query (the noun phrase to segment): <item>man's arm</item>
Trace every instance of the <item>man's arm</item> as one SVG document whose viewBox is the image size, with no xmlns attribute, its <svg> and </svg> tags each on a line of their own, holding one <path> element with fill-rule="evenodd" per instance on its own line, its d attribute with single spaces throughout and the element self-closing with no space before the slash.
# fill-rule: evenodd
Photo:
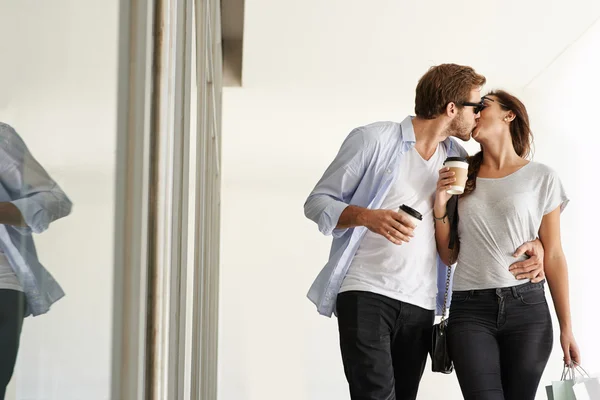
<svg viewBox="0 0 600 400">
<path fill-rule="evenodd" d="M 394 210 L 371 210 L 349 204 L 366 171 L 366 167 L 374 155 L 374 146 L 371 140 L 365 139 L 365 134 L 360 127 L 351 132 L 347 139 L 343 143 L 339 152 L 307 199 L 304 205 L 305 216 L 317 223 L 321 232 L 326 235 L 333 234 L 334 237 L 341 237 L 349 228 L 363 226 L 397 244 L 410 240 L 414 226 L 409 220 Z"/>
<path fill-rule="evenodd" d="M 364 226 L 373 232 L 383 236 L 393 243 L 399 245 L 405 242 L 409 242 L 414 235 L 413 230 L 415 229 L 415 225 L 401 214 L 392 210 L 372 210 L 355 206 L 349 206 L 341 213 L 336 229 L 346 229 L 359 226 Z"/>
<path fill-rule="evenodd" d="M 365 159 L 373 157 L 373 150 L 369 143 L 365 140 L 362 128 L 355 128 L 348 136 L 342 145 L 338 153 L 308 197 L 304 205 L 305 216 L 315 222 L 323 234 L 328 235 L 341 236 L 342 232 L 334 233 L 341 215 L 347 207 L 366 170 Z"/>
<path fill-rule="evenodd" d="M 23 217 L 20 211 L 15 205 L 10 202 L 0 202 L 0 225 L 10 225 L 18 227 L 25 227 L 27 226 Z"/>
<path fill-rule="evenodd" d="M 27 233 L 31 232 L 40 233 L 47 229 L 50 223 L 69 214 L 72 207 L 72 203 L 61 189 L 31 154 L 18 134 L 9 125 L 1 124 L 0 131 L 0 180 L 12 200 L 10 202 L 0 203 L 0 223 L 13 226 L 17 229 Z"/>
<path fill-rule="evenodd" d="M 516 259 L 524 254 L 525 254 L 530 258 L 519 262 L 514 263 L 509 267 L 509 271 L 519 280 L 528 278 L 535 283 L 539 282 L 545 279 L 544 266 L 544 248 L 540 239 L 536 239 L 536 240 L 525 243 L 519 247 L 513 255 Z"/>
</svg>

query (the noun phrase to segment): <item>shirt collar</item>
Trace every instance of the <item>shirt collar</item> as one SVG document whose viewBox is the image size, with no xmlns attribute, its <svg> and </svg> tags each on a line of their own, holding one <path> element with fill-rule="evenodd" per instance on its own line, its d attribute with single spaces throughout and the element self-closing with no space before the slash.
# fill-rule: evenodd
<svg viewBox="0 0 600 400">
<path fill-rule="evenodd" d="M 415 117 L 409 115 L 400 123 L 401 127 L 402 135 L 402 141 L 414 144 L 416 141 L 414 129 L 412 122 L 412 119 Z"/>
</svg>

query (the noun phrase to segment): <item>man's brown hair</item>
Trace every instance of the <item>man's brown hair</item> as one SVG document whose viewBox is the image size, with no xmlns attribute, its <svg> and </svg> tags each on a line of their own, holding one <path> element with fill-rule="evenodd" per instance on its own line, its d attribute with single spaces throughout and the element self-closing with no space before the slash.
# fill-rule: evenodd
<svg viewBox="0 0 600 400">
<path fill-rule="evenodd" d="M 418 83 L 416 90 L 415 109 L 416 116 L 425 119 L 432 119 L 444 113 L 447 105 L 451 102 L 455 103 L 458 108 L 462 108 L 462 102 L 468 102 L 471 90 L 483 86 L 486 82 L 486 78 L 482 75 L 477 74 L 471 67 L 454 64 L 442 64 L 430 68 L 421 78 Z"/>
</svg>

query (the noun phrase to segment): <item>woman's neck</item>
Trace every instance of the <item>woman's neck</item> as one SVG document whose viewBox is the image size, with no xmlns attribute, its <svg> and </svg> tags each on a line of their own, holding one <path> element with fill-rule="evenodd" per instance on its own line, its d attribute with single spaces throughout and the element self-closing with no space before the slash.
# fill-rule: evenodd
<svg viewBox="0 0 600 400">
<path fill-rule="evenodd" d="M 510 138 L 507 140 L 496 140 L 492 143 L 482 143 L 483 156 L 482 167 L 491 171 L 501 171 L 505 169 L 511 169 L 517 166 L 522 166 L 528 162 L 517 154 L 513 146 L 512 142 Z"/>
</svg>

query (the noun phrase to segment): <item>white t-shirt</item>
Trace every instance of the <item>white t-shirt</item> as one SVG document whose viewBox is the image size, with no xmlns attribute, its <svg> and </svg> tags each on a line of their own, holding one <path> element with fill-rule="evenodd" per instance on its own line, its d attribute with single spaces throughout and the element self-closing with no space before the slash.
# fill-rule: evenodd
<svg viewBox="0 0 600 400">
<path fill-rule="evenodd" d="M 20 283 L 9 262 L 4 253 L 0 250 L 0 289 L 9 289 L 19 291 L 23 291 L 22 285 Z"/>
<path fill-rule="evenodd" d="M 517 280 L 508 269 L 514 262 L 524 260 L 525 256 L 515 259 L 512 255 L 519 246 L 528 241 L 535 240 L 538 235 L 543 216 L 560 207 L 562 211 L 568 202 L 568 198 L 557 174 L 549 167 L 540 163 L 530 162 L 517 171 L 503 178 L 477 178 L 475 190 L 470 194 L 459 199 L 458 204 L 459 221 L 458 228 L 460 249 L 453 281 L 453 290 L 458 291 L 510 287 L 529 282 L 529 279 Z"/>
<path fill-rule="evenodd" d="M 341 286 L 340 292 L 355 291 L 368 291 L 431 310 L 435 309 L 437 289 L 437 253 L 435 237 L 434 222 L 432 215 L 439 170 L 447 156 L 446 148 L 440 144 L 433 156 L 426 162 L 414 148 L 402 156 L 398 177 L 382 204 L 381 209 L 398 210 L 403 203 L 411 207 L 423 214 L 423 219 L 415 230 L 414 235 L 410 242 L 397 245 L 378 234 L 367 231 L 355 255 Z"/>
</svg>

